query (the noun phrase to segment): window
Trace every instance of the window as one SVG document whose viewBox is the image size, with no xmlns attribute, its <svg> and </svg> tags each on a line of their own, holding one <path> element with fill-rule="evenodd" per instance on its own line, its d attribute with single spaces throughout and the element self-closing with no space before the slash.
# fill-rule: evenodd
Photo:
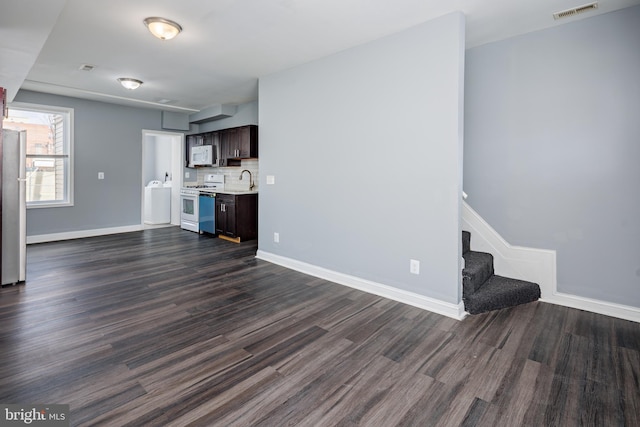
<svg viewBox="0 0 640 427">
<path fill-rule="evenodd" d="M 14 103 L 9 106 L 9 113 L 4 122 L 4 128 L 22 131 L 26 131 L 26 199 L 28 208 L 63 206 L 69 206 L 73 204 L 73 164 L 72 160 L 73 144 L 73 109 L 68 108 L 44 106 L 31 104 Z"/>
</svg>

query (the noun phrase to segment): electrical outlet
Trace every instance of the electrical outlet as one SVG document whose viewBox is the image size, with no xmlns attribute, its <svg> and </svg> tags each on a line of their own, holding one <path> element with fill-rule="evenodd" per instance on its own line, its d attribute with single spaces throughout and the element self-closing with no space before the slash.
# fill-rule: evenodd
<svg viewBox="0 0 640 427">
<path fill-rule="evenodd" d="M 98 172 L 98 178 L 99 180 L 103 180 L 104 178 L 104 172 Z"/>
<path fill-rule="evenodd" d="M 279 234 L 278 232 L 274 232 L 273 239 L 275 243 L 279 243 L 280 239 Z"/>
<path fill-rule="evenodd" d="M 271 175 L 267 175 L 266 178 L 266 184 L 271 185 L 275 184 L 275 176 Z"/>
<path fill-rule="evenodd" d="M 185 172 L 185 178 L 190 178 L 190 172 Z"/>
<path fill-rule="evenodd" d="M 411 259 L 410 262 L 410 273 L 418 275 L 420 270 L 420 262 L 417 260 Z"/>
</svg>

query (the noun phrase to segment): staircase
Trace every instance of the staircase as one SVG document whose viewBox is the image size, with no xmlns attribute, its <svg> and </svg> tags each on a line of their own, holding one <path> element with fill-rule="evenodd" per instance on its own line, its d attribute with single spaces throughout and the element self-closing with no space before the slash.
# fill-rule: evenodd
<svg viewBox="0 0 640 427">
<path fill-rule="evenodd" d="M 493 256 L 488 253 L 471 251 L 470 246 L 471 234 L 466 231 L 462 231 L 463 255 L 465 262 L 465 267 L 462 271 L 463 283 L 463 299 L 465 310 L 471 314 L 476 314 L 518 305 L 535 301 L 540 298 L 540 287 L 535 283 L 494 275 Z"/>
</svg>

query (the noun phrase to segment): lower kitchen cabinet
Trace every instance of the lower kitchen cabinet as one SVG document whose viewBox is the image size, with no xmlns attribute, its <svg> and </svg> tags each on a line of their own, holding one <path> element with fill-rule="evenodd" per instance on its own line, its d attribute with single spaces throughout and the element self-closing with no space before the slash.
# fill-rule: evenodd
<svg viewBox="0 0 640 427">
<path fill-rule="evenodd" d="M 215 222 L 216 234 L 239 241 L 252 240 L 257 238 L 258 215 L 258 195 L 254 194 L 234 195 L 217 193 L 216 199 Z"/>
</svg>

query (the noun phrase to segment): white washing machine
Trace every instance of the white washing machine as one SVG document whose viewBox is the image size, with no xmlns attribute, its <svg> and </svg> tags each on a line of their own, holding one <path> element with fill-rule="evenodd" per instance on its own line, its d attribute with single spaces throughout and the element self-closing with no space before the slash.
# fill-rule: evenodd
<svg viewBox="0 0 640 427">
<path fill-rule="evenodd" d="M 150 181 L 145 188 L 145 198 L 144 221 L 147 224 L 155 225 L 156 224 L 166 224 L 171 222 L 171 188 L 163 185 L 164 184 L 160 181 Z"/>
</svg>

